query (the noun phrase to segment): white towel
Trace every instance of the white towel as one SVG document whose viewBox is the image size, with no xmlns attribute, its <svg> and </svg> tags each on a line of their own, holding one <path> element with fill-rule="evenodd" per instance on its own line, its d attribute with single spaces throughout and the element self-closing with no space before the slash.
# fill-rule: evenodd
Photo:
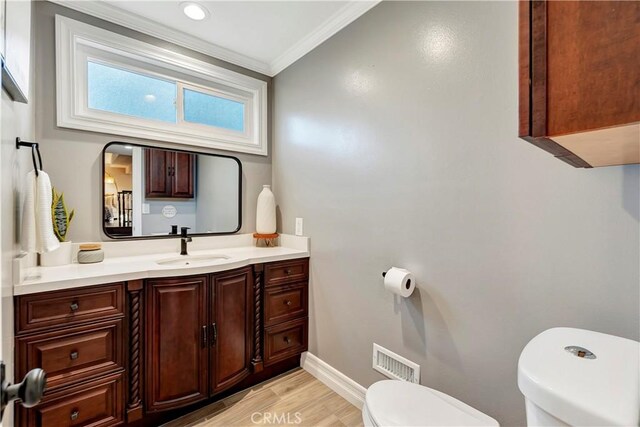
<svg viewBox="0 0 640 427">
<path fill-rule="evenodd" d="M 60 243 L 55 235 L 53 230 L 52 213 L 52 189 L 49 176 L 44 171 L 40 171 L 37 177 L 34 170 L 27 174 L 24 192 L 25 196 L 22 221 L 22 242 L 23 250 L 31 253 L 36 252 L 40 253 L 51 252 L 59 247 Z"/>
</svg>

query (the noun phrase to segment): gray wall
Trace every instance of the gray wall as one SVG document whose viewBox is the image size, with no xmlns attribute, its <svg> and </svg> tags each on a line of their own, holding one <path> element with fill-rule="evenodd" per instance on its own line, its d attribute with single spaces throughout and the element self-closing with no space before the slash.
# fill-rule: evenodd
<svg viewBox="0 0 640 427">
<path fill-rule="evenodd" d="M 59 14 L 172 50 L 270 82 L 271 78 L 171 44 L 120 26 L 106 22 L 49 2 L 34 2 L 36 82 L 36 92 L 38 96 L 36 115 L 37 138 L 41 144 L 44 164 L 55 186 L 65 193 L 65 200 L 70 208 L 75 208 L 76 216 L 70 228 L 70 239 L 74 241 L 86 241 L 109 240 L 102 234 L 102 201 L 100 191 L 101 150 L 106 143 L 115 140 L 170 147 L 174 145 L 125 137 L 60 128 L 56 127 L 55 64 L 55 43 L 54 16 Z M 271 182 L 271 157 L 231 153 L 197 148 L 196 151 L 231 154 L 239 158 L 243 165 L 243 227 L 241 232 L 252 232 L 255 228 L 255 209 L 257 197 L 263 185 Z"/>
<path fill-rule="evenodd" d="M 284 232 L 293 233 L 295 217 L 304 217 L 305 234 L 312 238 L 310 351 L 365 386 L 383 378 L 370 368 L 373 341 L 422 364 L 422 383 L 450 394 L 498 419 L 504 425 L 525 425 L 524 404 L 515 380 L 519 352 L 534 335 L 555 325 L 585 328 L 635 339 L 639 339 L 639 166 L 577 170 L 517 137 L 517 2 L 384 2 L 274 78 L 274 190 L 278 199 Z M 410 299 L 399 301 L 383 290 L 381 272 L 393 265 L 408 268 L 416 274 L 419 287 Z"/>
</svg>

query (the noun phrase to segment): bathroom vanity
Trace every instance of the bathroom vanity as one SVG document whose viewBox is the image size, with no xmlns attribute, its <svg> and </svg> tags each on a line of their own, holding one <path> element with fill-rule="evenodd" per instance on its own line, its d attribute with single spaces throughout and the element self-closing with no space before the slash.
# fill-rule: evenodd
<svg viewBox="0 0 640 427">
<path fill-rule="evenodd" d="M 300 354 L 307 349 L 308 301 L 308 251 L 285 248 L 265 248 L 245 247 L 219 251 L 230 255 L 215 257 L 216 251 L 198 252 L 183 263 L 163 255 L 140 255 L 107 260 L 104 265 L 73 265 L 52 269 L 40 268 L 41 277 L 15 287 L 15 342 L 16 378 L 20 378 L 31 369 L 39 367 L 46 371 L 49 382 L 41 404 L 28 410 L 17 404 L 16 426 L 117 425 L 156 425 L 259 382 L 298 366 Z"/>
</svg>

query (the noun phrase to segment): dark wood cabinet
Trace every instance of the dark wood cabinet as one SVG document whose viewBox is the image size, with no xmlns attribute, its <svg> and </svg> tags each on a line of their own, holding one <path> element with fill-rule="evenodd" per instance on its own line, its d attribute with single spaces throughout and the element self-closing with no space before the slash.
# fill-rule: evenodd
<svg viewBox="0 0 640 427">
<path fill-rule="evenodd" d="M 550 1 L 520 1 L 519 29 L 519 136 L 575 167 L 592 167 L 640 163 L 640 59 L 640 1 Z"/>
<path fill-rule="evenodd" d="M 20 296 L 15 297 L 16 336 L 15 377 L 22 378 L 30 369 L 43 368 L 47 374 L 47 386 L 41 403 L 34 408 L 28 409 L 16 404 L 16 425 L 24 427 L 77 426 L 83 425 L 100 426 L 111 426 L 123 424 L 124 418 L 125 339 L 124 328 L 124 318 L 125 292 L 123 283 L 103 285 Z"/>
<path fill-rule="evenodd" d="M 309 266 L 308 259 L 295 259 L 265 264 L 264 269 L 265 278 L 264 303 L 264 366 L 267 367 L 306 351 L 308 346 L 308 282 Z"/>
<path fill-rule="evenodd" d="M 209 365 L 207 327 L 208 318 L 207 297 L 207 278 L 203 276 L 169 279 L 156 279 L 147 281 L 146 290 L 147 309 L 146 320 L 146 411 L 160 411 L 184 406 L 208 398 L 208 379 Z"/>
<path fill-rule="evenodd" d="M 252 324 L 251 320 L 252 294 L 252 272 L 251 267 L 210 276 L 210 289 L 207 276 L 153 280 L 147 281 L 147 375 L 146 383 L 147 411 L 155 411 L 173 409 L 202 400 L 237 383 L 250 374 Z"/>
<path fill-rule="evenodd" d="M 308 258 L 285 261 L 254 265 L 233 270 L 192 276 L 138 280 L 20 296 L 16 297 L 15 377 L 20 378 L 32 368 L 43 368 L 47 372 L 48 385 L 41 403 L 30 410 L 18 405 L 15 424 L 22 427 L 103 426 L 130 424 L 142 427 L 162 424 L 189 407 L 247 387 L 299 366 L 299 355 L 308 348 Z"/>
<path fill-rule="evenodd" d="M 252 295 L 252 268 L 246 268 L 212 276 L 211 331 L 211 393 L 217 393 L 235 384 L 250 373 L 250 364 L 252 339 L 252 323 L 251 319 Z"/>
<path fill-rule="evenodd" d="M 192 154 L 180 152 L 155 149 L 145 149 L 145 194 L 147 198 L 194 198 L 194 192 L 195 156 Z"/>
</svg>

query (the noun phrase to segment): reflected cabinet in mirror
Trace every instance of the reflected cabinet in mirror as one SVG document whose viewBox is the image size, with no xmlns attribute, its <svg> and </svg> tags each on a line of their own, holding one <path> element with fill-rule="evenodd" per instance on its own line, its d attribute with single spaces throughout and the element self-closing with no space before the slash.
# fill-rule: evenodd
<svg viewBox="0 0 640 427">
<path fill-rule="evenodd" d="M 189 234 L 227 234 L 237 232 L 241 226 L 241 162 L 234 157 L 160 148 L 112 141 L 103 148 L 103 228 L 106 235 L 112 238 L 167 237 L 180 233 L 181 227 L 189 227 Z"/>
</svg>

